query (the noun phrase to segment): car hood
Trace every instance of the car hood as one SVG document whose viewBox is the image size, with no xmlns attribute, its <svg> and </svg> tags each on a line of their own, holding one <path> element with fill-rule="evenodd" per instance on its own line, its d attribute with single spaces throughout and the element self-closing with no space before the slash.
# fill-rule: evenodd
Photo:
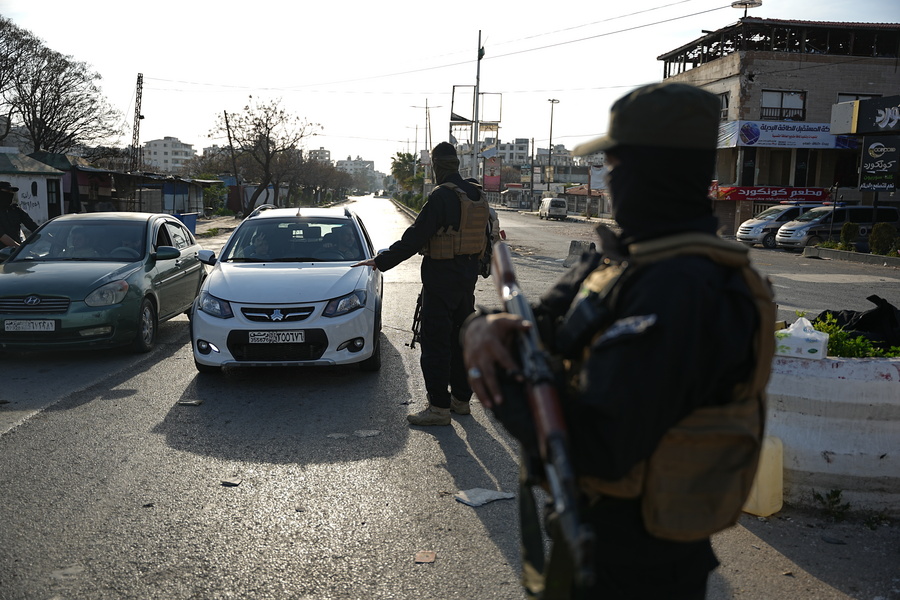
<svg viewBox="0 0 900 600">
<path fill-rule="evenodd" d="M 138 268 L 134 263 L 126 265 L 120 262 L 61 262 L 15 261 L 0 264 L 0 289 L 4 296 L 16 296 L 33 294 L 48 295 L 64 295 L 74 299 L 83 299 L 99 286 L 114 280 L 126 278 Z"/>
<path fill-rule="evenodd" d="M 352 267 L 347 263 L 218 263 L 208 278 L 205 287 L 210 294 L 224 300 L 242 303 L 274 303 L 315 302 L 336 298 L 365 287 L 364 280 L 368 269 L 364 267 Z"/>
</svg>

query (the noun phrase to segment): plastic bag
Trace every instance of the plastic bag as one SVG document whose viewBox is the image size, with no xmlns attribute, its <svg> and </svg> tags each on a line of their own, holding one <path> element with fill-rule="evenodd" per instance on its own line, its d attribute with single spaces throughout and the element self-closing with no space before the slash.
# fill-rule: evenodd
<svg viewBox="0 0 900 600">
<path fill-rule="evenodd" d="M 775 355 L 814 359 L 821 359 L 827 357 L 828 334 L 815 330 L 812 324 L 808 319 L 801 317 L 788 327 L 775 332 L 776 342 Z"/>
</svg>

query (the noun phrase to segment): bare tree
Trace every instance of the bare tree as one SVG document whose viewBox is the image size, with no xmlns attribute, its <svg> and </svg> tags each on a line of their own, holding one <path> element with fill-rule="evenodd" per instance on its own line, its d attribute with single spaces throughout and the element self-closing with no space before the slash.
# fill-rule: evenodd
<svg viewBox="0 0 900 600">
<path fill-rule="evenodd" d="M 316 129 L 321 129 L 320 125 L 310 123 L 286 112 L 281 106 L 280 100 L 273 100 L 268 103 L 258 103 L 252 97 L 241 113 L 228 115 L 227 120 L 225 115 L 219 116 L 214 131 L 210 134 L 217 137 L 230 132 L 230 139 L 240 153 L 250 157 L 260 170 L 260 178 L 259 185 L 243 207 L 244 214 L 248 214 L 260 196 L 274 180 L 276 157 L 284 153 L 297 150 L 304 138 L 314 135 Z"/>
<path fill-rule="evenodd" d="M 8 19 L 0 16 L 0 143 L 8 136 L 14 121 L 14 113 L 15 109 L 13 101 L 15 89 L 14 85 L 17 79 L 21 78 L 27 55 L 42 47 L 41 42 L 27 31 L 18 27 Z"/>
<path fill-rule="evenodd" d="M 121 134 L 115 125 L 122 116 L 107 103 L 96 83 L 101 79 L 99 74 L 91 71 L 86 63 L 75 61 L 70 57 L 43 47 L 26 55 L 13 84 L 14 89 L 11 101 L 16 115 L 26 130 L 32 149 L 50 152 L 64 153 L 78 146 L 91 146 L 100 145 Z"/>
</svg>

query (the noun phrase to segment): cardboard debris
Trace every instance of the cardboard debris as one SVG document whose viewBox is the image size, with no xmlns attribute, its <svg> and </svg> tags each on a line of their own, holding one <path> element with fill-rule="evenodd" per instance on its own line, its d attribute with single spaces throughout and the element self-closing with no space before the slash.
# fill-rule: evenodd
<svg viewBox="0 0 900 600">
<path fill-rule="evenodd" d="M 239 486 L 242 482 L 242 478 L 232 478 L 226 479 L 221 481 L 222 486 L 229 487 L 234 487 Z"/>
<path fill-rule="evenodd" d="M 418 551 L 415 556 L 415 563 L 419 564 L 426 563 L 434 563 L 436 556 L 436 552 L 432 551 Z"/>
<path fill-rule="evenodd" d="M 464 504 L 475 507 L 481 506 L 487 503 L 495 500 L 515 498 L 515 494 L 481 488 L 474 488 L 474 489 L 458 491 L 454 497 L 458 501 Z"/>
</svg>

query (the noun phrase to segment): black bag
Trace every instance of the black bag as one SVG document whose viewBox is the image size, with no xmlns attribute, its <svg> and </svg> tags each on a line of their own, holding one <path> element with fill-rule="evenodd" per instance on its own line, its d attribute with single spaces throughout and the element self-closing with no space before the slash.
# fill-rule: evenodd
<svg viewBox="0 0 900 600">
<path fill-rule="evenodd" d="M 872 295 L 866 298 L 877 306 L 867 311 L 855 311 L 847 310 L 835 311 L 827 310 L 820 313 L 813 321 L 818 322 L 825 322 L 826 315 L 830 314 L 835 318 L 837 325 L 853 335 L 865 337 L 877 348 L 885 350 L 895 346 L 900 346 L 900 311 L 884 299 L 876 295 Z"/>
</svg>

